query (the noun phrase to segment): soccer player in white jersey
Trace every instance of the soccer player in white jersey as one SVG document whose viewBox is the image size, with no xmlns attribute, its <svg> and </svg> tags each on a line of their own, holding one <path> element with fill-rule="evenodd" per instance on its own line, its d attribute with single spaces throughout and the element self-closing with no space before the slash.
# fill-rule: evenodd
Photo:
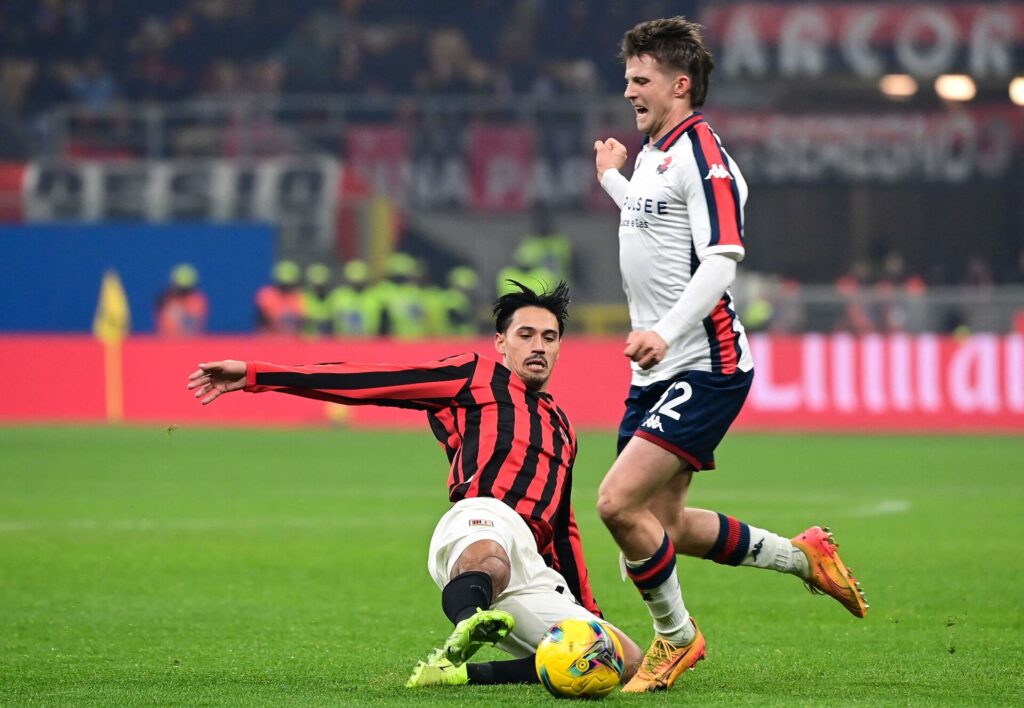
<svg viewBox="0 0 1024 708">
<path fill-rule="evenodd" d="M 705 102 L 713 61 L 702 40 L 700 26 L 681 17 L 643 22 L 625 34 L 619 56 L 625 62 L 626 98 L 635 110 L 637 128 L 647 136 L 629 181 L 619 171 L 628 157 L 624 145 L 613 139 L 595 142 L 597 179 L 621 209 L 619 232 L 621 271 L 632 323 L 624 353 L 632 362 L 632 381 L 619 433 L 619 455 L 600 486 L 597 510 L 622 551 L 625 569 L 645 600 L 654 622 L 655 638 L 637 675 L 623 689 L 631 693 L 664 690 L 705 655 L 705 640 L 685 607 L 675 569 L 676 552 L 728 564 L 767 568 L 800 576 L 812 591 L 830 594 L 856 616 L 863 617 L 868 607 L 856 580 L 842 562 L 828 529 L 813 526 L 791 540 L 717 512 L 685 507 L 693 472 L 715 468 L 714 450 L 741 409 L 753 378 L 753 358 L 728 289 L 744 255 L 743 210 L 748 190 L 740 170 L 697 109 Z"/>
</svg>

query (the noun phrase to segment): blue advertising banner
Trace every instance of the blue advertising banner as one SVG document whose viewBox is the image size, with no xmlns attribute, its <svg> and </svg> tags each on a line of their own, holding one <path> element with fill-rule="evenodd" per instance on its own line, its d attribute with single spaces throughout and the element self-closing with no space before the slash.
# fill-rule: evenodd
<svg viewBox="0 0 1024 708">
<path fill-rule="evenodd" d="M 191 263 L 199 272 L 199 286 L 209 300 L 209 332 L 237 333 L 250 332 L 255 328 L 254 296 L 259 287 L 269 282 L 274 252 L 274 231 L 270 225 L 250 223 L 221 224 L 61 224 L 0 226 L 0 332 L 91 332 L 103 275 L 109 269 L 117 270 L 127 295 L 133 334 L 154 332 L 154 311 L 158 296 L 168 285 L 170 272 L 177 263 Z"/>
</svg>

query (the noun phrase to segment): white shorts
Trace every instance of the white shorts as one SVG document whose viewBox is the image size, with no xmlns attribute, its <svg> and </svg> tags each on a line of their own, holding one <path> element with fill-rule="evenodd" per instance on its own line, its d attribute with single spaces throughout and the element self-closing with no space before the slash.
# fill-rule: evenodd
<svg viewBox="0 0 1024 708">
<path fill-rule="evenodd" d="M 532 532 L 524 520 L 507 505 L 493 498 L 482 497 L 460 500 L 441 518 L 432 536 L 428 559 L 428 569 L 435 582 L 442 590 L 449 581 L 452 568 L 464 550 L 473 543 L 482 540 L 494 541 L 502 546 L 509 558 L 511 569 L 510 581 L 506 589 L 492 600 L 491 608 L 509 612 L 515 619 L 515 629 L 496 646 L 517 658 L 533 655 L 547 628 L 565 619 L 599 620 L 594 614 L 577 603 L 562 575 L 546 565 L 537 548 Z"/>
</svg>

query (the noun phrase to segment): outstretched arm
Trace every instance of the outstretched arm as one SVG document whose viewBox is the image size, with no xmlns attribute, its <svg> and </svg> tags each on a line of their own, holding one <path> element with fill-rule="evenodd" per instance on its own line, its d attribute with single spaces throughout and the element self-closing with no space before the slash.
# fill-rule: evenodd
<svg viewBox="0 0 1024 708">
<path fill-rule="evenodd" d="M 200 363 L 198 369 L 190 374 L 188 384 L 188 390 L 195 390 L 195 397 L 200 399 L 203 406 L 211 403 L 223 394 L 244 389 L 246 382 L 246 374 L 247 368 L 245 362 L 234 360 L 225 360 L 217 362 Z"/>
<path fill-rule="evenodd" d="M 196 390 L 195 396 L 205 405 L 226 393 L 243 390 L 254 393 L 273 391 L 351 405 L 376 405 L 401 407 L 422 410 L 438 410 L 446 407 L 472 380 L 479 357 L 475 354 L 461 354 L 441 360 L 406 366 L 386 364 L 331 363 L 290 366 L 254 361 L 247 362 L 230 360 L 200 364 L 200 368 L 190 375 L 188 388 Z"/>
</svg>

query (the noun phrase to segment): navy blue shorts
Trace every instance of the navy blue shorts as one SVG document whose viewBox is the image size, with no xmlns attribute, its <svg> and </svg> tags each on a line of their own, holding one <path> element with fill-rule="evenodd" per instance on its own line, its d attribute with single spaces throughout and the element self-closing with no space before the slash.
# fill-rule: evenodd
<svg viewBox="0 0 1024 708">
<path fill-rule="evenodd" d="M 655 383 L 645 387 L 631 386 L 625 404 L 626 409 L 619 428 L 618 449 L 619 454 L 634 435 L 654 443 L 685 460 L 696 470 L 715 469 L 714 451 L 743 406 L 753 379 L 753 370 L 746 372 L 738 371 L 733 374 L 719 374 L 697 371 L 682 372 L 674 379 Z"/>
</svg>

